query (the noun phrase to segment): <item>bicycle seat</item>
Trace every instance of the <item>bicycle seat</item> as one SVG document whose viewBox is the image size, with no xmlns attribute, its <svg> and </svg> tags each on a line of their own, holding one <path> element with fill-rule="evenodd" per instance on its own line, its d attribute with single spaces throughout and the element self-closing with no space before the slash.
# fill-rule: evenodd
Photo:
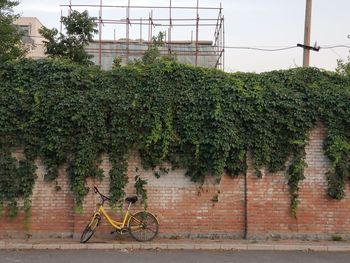
<svg viewBox="0 0 350 263">
<path fill-rule="evenodd" d="M 130 196 L 132 197 L 127 197 L 125 200 L 126 202 L 133 203 L 137 202 L 138 199 L 137 196 Z"/>
</svg>

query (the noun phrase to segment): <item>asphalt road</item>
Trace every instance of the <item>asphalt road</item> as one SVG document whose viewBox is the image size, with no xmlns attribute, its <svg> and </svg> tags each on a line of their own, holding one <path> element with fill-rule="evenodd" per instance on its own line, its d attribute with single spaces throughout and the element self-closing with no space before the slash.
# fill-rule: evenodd
<svg viewBox="0 0 350 263">
<path fill-rule="evenodd" d="M 109 263 L 113 262 L 134 263 L 173 263 L 177 262 L 194 263 L 224 263 L 228 262 L 247 263 L 302 263 L 324 263 L 328 262 L 337 263 L 350 263 L 350 253 L 342 252 L 312 252 L 290 251 L 286 252 L 266 251 L 191 251 L 114 251 L 88 250 L 78 250 L 74 251 L 70 250 L 33 250 L 31 251 L 0 251 L 0 263 Z"/>
</svg>

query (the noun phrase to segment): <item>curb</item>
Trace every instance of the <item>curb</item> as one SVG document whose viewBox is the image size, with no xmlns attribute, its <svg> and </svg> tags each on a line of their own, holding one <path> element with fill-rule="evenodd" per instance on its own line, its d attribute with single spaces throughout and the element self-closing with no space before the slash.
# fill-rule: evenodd
<svg viewBox="0 0 350 263">
<path fill-rule="evenodd" d="M 109 244 L 93 243 L 83 244 L 77 243 L 49 244 L 39 243 L 41 244 L 6 242 L 0 241 L 0 250 L 123 250 L 121 251 L 128 250 L 214 250 L 237 251 L 312 251 L 343 252 L 350 252 L 350 245 L 320 245 L 280 244 L 247 244 L 217 243 L 213 244 L 203 243 L 137 243 Z"/>
</svg>

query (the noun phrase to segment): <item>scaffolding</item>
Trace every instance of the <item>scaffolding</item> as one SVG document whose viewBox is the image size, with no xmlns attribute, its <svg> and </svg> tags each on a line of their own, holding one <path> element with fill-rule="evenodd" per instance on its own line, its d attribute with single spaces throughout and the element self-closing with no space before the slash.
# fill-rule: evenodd
<svg viewBox="0 0 350 263">
<path fill-rule="evenodd" d="M 88 51 L 97 55 L 98 59 L 97 61 L 100 66 L 102 65 L 102 54 L 112 50 L 119 55 L 124 57 L 126 63 L 130 62 L 130 57 L 140 56 L 146 49 L 134 48 L 140 46 L 147 47 L 152 44 L 152 40 L 157 28 L 167 28 L 165 32 L 165 45 L 166 49 L 161 49 L 161 54 L 189 56 L 194 56 L 194 65 L 199 65 L 199 58 L 204 57 L 210 57 L 214 62 L 212 66 L 221 70 L 225 70 L 225 30 L 223 9 L 221 3 L 219 7 L 204 7 L 199 5 L 199 0 L 196 0 L 196 6 L 177 6 L 173 5 L 174 0 L 169 0 L 168 6 L 149 6 L 131 5 L 131 0 L 126 0 L 128 5 L 118 5 L 104 4 L 104 0 L 97 0 L 96 4 L 74 4 L 73 0 L 69 0 L 69 3 L 60 7 L 68 8 L 68 14 L 72 9 L 82 8 L 87 10 L 92 9 L 98 10 L 98 17 L 95 18 L 98 25 L 98 43 L 97 47 L 88 49 Z M 123 45 L 118 48 L 107 48 L 103 47 L 103 29 L 104 25 L 125 26 L 125 38 L 122 39 Z M 192 34 L 190 41 L 185 39 L 180 40 L 174 40 L 173 34 L 173 30 L 180 27 L 182 31 L 193 27 L 195 36 L 193 40 L 193 30 L 189 32 Z M 108 17 L 106 10 L 125 10 L 125 18 Z M 208 32 L 208 27 L 213 33 L 213 38 L 209 41 L 200 41 L 199 36 L 200 32 Z M 141 10 L 148 12 L 148 17 L 131 17 L 131 10 Z M 195 17 L 185 17 L 174 14 L 175 11 L 180 12 L 188 11 L 191 10 L 195 13 Z M 138 41 L 130 39 L 130 29 L 139 30 L 139 37 Z M 162 16 L 168 9 L 168 17 L 157 18 L 155 15 L 157 10 L 162 10 Z M 190 43 L 191 45 L 179 51 L 179 43 Z M 148 33 L 148 39 L 143 41 L 143 34 L 145 26 Z M 202 11 L 207 13 L 210 12 L 210 16 L 205 18 L 199 17 Z M 206 48 L 200 48 L 204 45 L 210 45 L 210 49 Z M 114 42 L 117 42 L 115 35 L 114 30 Z"/>
</svg>

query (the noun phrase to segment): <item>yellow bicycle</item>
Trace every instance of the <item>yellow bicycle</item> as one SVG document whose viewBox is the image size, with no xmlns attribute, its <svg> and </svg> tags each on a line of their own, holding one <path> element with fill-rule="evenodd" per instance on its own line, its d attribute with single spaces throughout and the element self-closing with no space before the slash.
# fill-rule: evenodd
<svg viewBox="0 0 350 263">
<path fill-rule="evenodd" d="M 100 193 L 97 187 L 93 187 L 96 194 L 99 194 L 101 201 L 97 206 L 98 208 L 92 217 L 89 223 L 85 228 L 82 234 L 80 241 L 81 243 L 85 243 L 92 237 L 100 223 L 102 215 L 104 216 L 112 227 L 116 230 L 112 232 L 120 231 L 118 232 L 122 233 L 128 231 L 133 238 L 138 241 L 143 242 L 150 241 L 154 239 L 157 235 L 159 230 L 159 223 L 156 217 L 152 213 L 145 211 L 141 211 L 134 214 L 129 212 L 131 205 L 137 202 L 138 198 L 135 196 L 127 197 L 124 201 L 128 203 L 128 207 L 123 219 L 122 222 L 112 220 L 106 212 L 103 207 L 105 201 L 109 200 L 108 197 Z"/>
</svg>

